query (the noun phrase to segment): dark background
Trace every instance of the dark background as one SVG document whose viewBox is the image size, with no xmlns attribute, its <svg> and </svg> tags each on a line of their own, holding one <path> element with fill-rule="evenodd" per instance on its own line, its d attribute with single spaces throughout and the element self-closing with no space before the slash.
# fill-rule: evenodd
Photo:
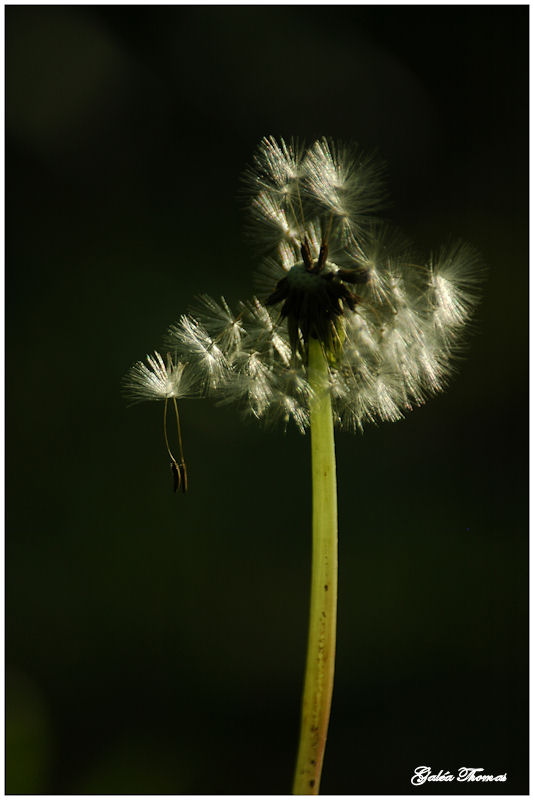
<svg viewBox="0 0 534 800">
<path fill-rule="evenodd" d="M 466 239 L 482 253 L 489 270 L 474 335 L 449 390 L 400 422 L 337 437 L 340 520 L 340 602 L 336 684 L 322 788 L 324 794 L 527 793 L 527 428 L 528 10 L 526 6 L 418 7 L 7 7 L 6 11 L 6 121 L 7 525 L 6 529 L 7 789 L 9 793 L 285 794 L 290 791 L 298 731 L 308 612 L 310 529 L 308 441 L 296 432 L 267 431 L 208 401 L 183 403 L 182 414 L 191 488 L 188 496 L 174 496 L 162 436 L 162 406 L 153 403 L 128 409 L 120 394 L 120 379 L 131 364 L 159 345 L 161 335 L 200 291 L 236 301 L 253 293 L 256 259 L 243 236 L 238 179 L 263 134 L 353 139 L 387 159 L 392 202 L 388 214 L 427 254 L 452 237 Z M 466 765 L 508 775 L 508 783 L 410 785 L 410 777 L 419 764 L 454 772 Z"/>
</svg>

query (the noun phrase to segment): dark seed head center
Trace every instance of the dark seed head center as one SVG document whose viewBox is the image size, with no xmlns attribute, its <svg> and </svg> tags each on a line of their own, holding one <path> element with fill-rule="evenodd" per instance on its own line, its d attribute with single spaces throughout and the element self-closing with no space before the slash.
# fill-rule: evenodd
<svg viewBox="0 0 534 800">
<path fill-rule="evenodd" d="M 333 274 L 335 269 L 327 262 L 323 271 L 319 272 L 311 272 L 306 266 L 304 262 L 297 262 L 288 272 L 286 276 L 289 290 L 292 291 L 312 294 L 322 292 L 325 286 L 325 280 L 331 280 Z"/>
</svg>

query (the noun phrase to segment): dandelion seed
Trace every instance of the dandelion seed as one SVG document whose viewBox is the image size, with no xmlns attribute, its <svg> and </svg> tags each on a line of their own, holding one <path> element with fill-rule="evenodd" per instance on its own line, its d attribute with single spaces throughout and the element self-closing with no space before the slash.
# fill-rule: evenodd
<svg viewBox="0 0 534 800">
<path fill-rule="evenodd" d="M 323 137 L 312 145 L 306 155 L 303 167 L 305 178 L 305 192 L 311 199 L 319 201 L 333 215 L 338 218 L 343 236 L 357 235 L 362 225 L 369 222 L 373 214 L 383 201 L 382 166 L 371 156 L 365 155 L 355 146 L 340 145 Z"/>
<path fill-rule="evenodd" d="M 230 351 L 238 346 L 244 333 L 244 329 L 240 314 L 234 316 L 224 298 L 217 302 L 207 295 L 200 295 L 191 309 L 192 316 L 197 319 L 222 351 Z"/>
<path fill-rule="evenodd" d="M 245 172 L 245 178 L 251 185 L 254 191 L 264 189 L 271 191 L 279 192 L 282 197 L 287 197 L 299 177 L 301 170 L 301 149 L 295 141 L 287 142 L 283 141 L 277 142 L 274 136 L 263 138 L 260 147 L 255 155 L 255 167 Z"/>
<path fill-rule="evenodd" d="M 431 260 L 430 266 L 431 272 L 431 286 L 433 290 L 433 301 L 434 309 L 433 318 L 437 329 L 445 341 L 452 340 L 457 329 L 465 324 L 472 316 L 473 311 L 478 301 L 478 287 L 481 271 L 480 262 L 476 253 L 472 248 L 464 243 L 458 243 L 449 248 L 443 248 L 437 258 Z"/>
<path fill-rule="evenodd" d="M 280 323 L 280 314 L 270 309 L 255 297 L 252 302 L 243 303 L 243 317 L 246 335 L 242 344 L 245 352 L 257 352 L 261 354 L 269 365 L 273 365 L 278 358 L 285 366 L 289 365 L 291 356 L 291 349 L 284 330 Z"/>
<path fill-rule="evenodd" d="M 174 349 L 189 363 L 190 367 L 204 392 L 216 389 L 224 375 L 228 367 L 226 358 L 215 338 L 211 336 L 201 324 L 190 316 L 183 315 L 178 324 L 170 326 L 167 336 L 167 344 Z"/>
<path fill-rule="evenodd" d="M 164 400 L 163 424 L 165 445 L 171 460 L 170 466 L 173 478 L 173 485 L 175 493 L 179 488 L 185 493 L 188 487 L 187 469 L 184 456 L 180 420 L 177 399 L 195 396 L 197 392 L 195 378 L 193 373 L 187 364 L 179 361 L 174 362 L 169 353 L 165 363 L 159 352 L 155 351 L 153 355 L 146 355 L 147 365 L 140 361 L 133 365 L 123 380 L 123 389 L 126 396 L 133 402 L 139 402 L 147 400 Z M 169 400 L 172 400 L 175 412 L 179 449 L 179 460 L 175 458 L 170 447 L 167 432 L 167 409 Z"/>
<path fill-rule="evenodd" d="M 251 208 L 253 216 L 259 224 L 264 238 L 269 242 L 276 243 L 294 243 L 298 241 L 299 235 L 298 227 L 292 222 L 285 209 L 281 207 L 281 198 L 267 191 L 263 191 L 257 197 L 253 199 Z"/>
<path fill-rule="evenodd" d="M 264 416 L 272 400 L 271 366 L 265 362 L 265 358 L 255 350 L 242 350 L 234 354 L 232 365 L 233 369 L 230 378 L 223 388 L 221 403 L 226 404 L 236 403 L 244 407 L 245 413 L 250 413 L 259 420 Z"/>
</svg>

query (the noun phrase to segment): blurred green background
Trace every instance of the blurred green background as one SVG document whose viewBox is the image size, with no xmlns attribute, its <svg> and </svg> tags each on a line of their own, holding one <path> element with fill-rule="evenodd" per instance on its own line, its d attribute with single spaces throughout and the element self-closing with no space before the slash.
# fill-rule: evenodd
<svg viewBox="0 0 534 800">
<path fill-rule="evenodd" d="M 119 380 L 132 363 L 160 344 L 160 336 L 201 291 L 236 301 L 253 293 L 256 259 L 244 238 L 238 178 L 264 134 L 311 137 L 325 134 L 377 148 L 389 164 L 390 217 L 427 253 L 451 238 L 464 238 L 479 249 L 489 269 L 483 299 L 469 348 L 448 391 L 401 422 L 337 436 L 340 516 L 340 603 L 336 685 L 322 787 L 323 794 L 410 794 L 413 769 L 422 764 L 452 771 L 466 765 L 508 775 L 508 783 L 469 785 L 469 793 L 527 793 L 527 436 L 528 10 L 527 6 L 136 7 L 6 7 L 6 222 L 7 428 L 6 627 L 7 793 L 286 794 L 290 790 L 297 740 L 308 615 L 310 514 L 308 438 L 244 423 L 235 409 L 184 401 L 182 415 L 191 492 L 174 496 L 162 436 L 162 406 L 125 407 Z M 465 784 L 426 784 L 426 793 L 465 793 Z"/>
</svg>

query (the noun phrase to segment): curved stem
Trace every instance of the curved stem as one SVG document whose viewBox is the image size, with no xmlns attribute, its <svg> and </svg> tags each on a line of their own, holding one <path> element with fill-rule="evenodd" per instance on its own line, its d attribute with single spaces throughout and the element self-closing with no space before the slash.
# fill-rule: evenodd
<svg viewBox="0 0 534 800">
<path fill-rule="evenodd" d="M 293 794 L 318 794 L 329 720 L 333 687 L 335 652 L 337 595 L 337 501 L 335 455 L 332 409 L 328 385 L 328 367 L 320 343 L 314 339 L 309 340 L 309 379 L 313 394 L 310 404 L 313 511 L 313 532 L 310 621 L 299 748 L 293 790 Z"/>
<path fill-rule="evenodd" d="M 173 397 L 176 419 L 177 423 L 177 427 L 179 446 L 180 458 L 182 465 L 184 462 L 184 458 L 182 438 L 180 420 L 177 402 L 175 397 Z"/>
<path fill-rule="evenodd" d="M 163 422 L 164 432 L 165 446 L 166 444 L 167 451 L 171 459 L 172 463 L 177 464 L 176 460 L 173 455 L 169 444 L 167 430 L 167 412 L 168 398 L 165 398 L 164 413 L 164 418 Z"/>
</svg>

